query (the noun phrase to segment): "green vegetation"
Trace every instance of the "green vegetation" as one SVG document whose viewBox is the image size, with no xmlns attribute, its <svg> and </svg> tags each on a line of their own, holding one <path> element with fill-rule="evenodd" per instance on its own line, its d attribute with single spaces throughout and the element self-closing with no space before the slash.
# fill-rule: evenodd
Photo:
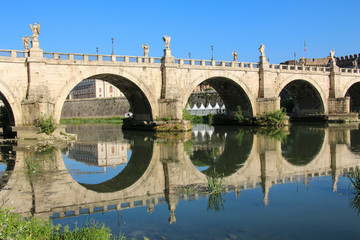
<svg viewBox="0 0 360 240">
<path fill-rule="evenodd" d="M 211 114 L 203 116 L 201 116 L 191 115 L 185 108 L 183 111 L 183 119 L 191 121 L 191 123 L 198 124 L 206 123 L 212 125 L 214 121 L 214 117 L 217 115 Z"/>
<path fill-rule="evenodd" d="M 120 117 L 111 117 L 109 118 L 94 118 L 84 119 L 80 118 L 66 119 L 61 119 L 60 122 L 62 124 L 71 124 L 75 125 L 80 124 L 101 124 L 105 123 L 118 124 L 122 124 L 124 118 Z"/>
<path fill-rule="evenodd" d="M 265 113 L 261 115 L 256 118 L 257 125 L 262 126 L 267 126 L 282 127 L 285 123 L 286 116 L 286 112 L 285 109 L 282 108 L 281 110 Z"/>
<path fill-rule="evenodd" d="M 360 169 L 358 168 L 357 168 L 351 173 L 350 173 L 348 177 L 350 181 L 351 186 L 353 190 L 353 197 L 350 202 L 350 207 L 351 207 L 357 210 L 357 213 L 359 216 L 360 212 Z"/>
<path fill-rule="evenodd" d="M 286 119 L 286 112 L 284 108 L 283 109 L 265 113 L 251 119 L 246 118 L 244 117 L 240 106 L 237 107 L 237 111 L 235 114 L 235 118 L 238 122 L 240 124 L 258 126 L 277 127 L 282 127 L 285 125 Z"/>
<path fill-rule="evenodd" d="M 45 219 L 34 218 L 22 219 L 21 214 L 12 212 L 8 209 L 0 209 L 0 239 L 39 239 L 43 240 L 50 239 L 94 239 L 117 239 L 117 238 L 113 237 L 109 229 L 102 224 L 96 223 L 94 219 L 92 223 L 88 223 L 81 229 L 77 227 L 72 231 L 70 231 L 68 226 L 63 227 L 60 225 L 54 226 L 51 221 L 43 220 Z M 118 239 L 127 239 L 122 236 L 118 238 Z"/>
<path fill-rule="evenodd" d="M 52 116 L 48 117 L 42 116 L 40 119 L 35 121 L 35 126 L 39 127 L 41 132 L 43 132 L 48 135 L 51 135 L 54 131 L 56 128 L 56 124 Z"/>
<path fill-rule="evenodd" d="M 242 122 L 245 120 L 244 115 L 243 117 L 242 111 L 240 106 L 237 106 L 237 112 L 235 113 L 235 117 L 237 121 L 241 123 Z"/>
<path fill-rule="evenodd" d="M 207 176 L 208 186 L 210 195 L 211 194 L 217 194 L 221 193 L 224 189 L 223 182 L 224 184 L 223 176 L 224 178 L 224 175 L 218 174 L 214 168 L 212 173 Z"/>
</svg>

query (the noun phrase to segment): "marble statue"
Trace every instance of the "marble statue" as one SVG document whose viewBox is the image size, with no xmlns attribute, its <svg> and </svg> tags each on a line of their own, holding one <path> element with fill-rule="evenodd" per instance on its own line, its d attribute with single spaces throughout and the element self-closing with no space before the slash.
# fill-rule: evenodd
<svg viewBox="0 0 360 240">
<path fill-rule="evenodd" d="M 236 51 L 233 51 L 232 53 L 233 57 L 233 61 L 236 62 L 238 58 L 238 53 L 237 55 Z"/>
<path fill-rule="evenodd" d="M 335 62 L 335 57 L 334 54 L 335 56 L 335 51 L 333 50 L 331 50 L 330 53 L 330 58 L 331 62 Z"/>
<path fill-rule="evenodd" d="M 143 53 L 144 57 L 148 57 L 149 49 L 149 45 L 147 44 L 144 45 L 143 43 L 142 47 L 144 51 Z"/>
<path fill-rule="evenodd" d="M 170 40 L 171 40 L 170 36 L 165 35 L 163 38 L 163 39 L 165 43 L 165 48 L 168 49 L 169 49 L 170 45 Z"/>
<path fill-rule="evenodd" d="M 29 48 L 30 44 L 30 37 L 27 37 L 26 35 L 22 37 L 22 42 L 24 46 L 24 50 L 27 51 L 29 51 L 30 47 Z"/>
<path fill-rule="evenodd" d="M 354 69 L 358 69 L 358 59 L 354 59 L 356 60 L 353 60 L 353 63 Z"/>
<path fill-rule="evenodd" d="M 40 24 L 38 23 L 36 23 L 33 25 L 30 24 L 30 27 L 32 31 L 33 35 L 31 37 L 34 41 L 38 41 L 38 36 L 40 33 Z"/>
<path fill-rule="evenodd" d="M 261 44 L 258 50 L 260 51 L 262 57 L 265 57 L 265 45 Z"/>
</svg>

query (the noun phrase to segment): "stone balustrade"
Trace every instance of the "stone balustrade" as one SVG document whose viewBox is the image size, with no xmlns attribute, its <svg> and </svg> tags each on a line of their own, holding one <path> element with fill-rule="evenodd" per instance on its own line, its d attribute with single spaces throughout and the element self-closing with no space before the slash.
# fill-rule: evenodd
<svg viewBox="0 0 360 240">
<path fill-rule="evenodd" d="M 111 55 L 89 54 L 61 53 L 43 52 L 43 57 L 47 59 L 58 60 L 84 61 L 97 62 L 109 62 L 132 63 L 148 63 L 161 64 L 162 58 L 156 57 L 128 56 Z M 226 61 L 204 60 L 196 59 L 175 59 L 175 63 L 184 66 L 196 66 L 223 67 L 227 67 L 245 69 L 257 69 L 260 67 L 258 63 Z M 284 71 L 297 71 L 320 72 L 326 73 L 331 71 L 331 67 L 317 66 L 288 65 L 276 64 L 269 64 L 268 67 L 270 69 Z M 8 50 L 0 50 L 0 60 L 2 57 L 9 58 L 26 58 L 30 55 L 28 51 Z M 344 68 L 338 68 L 338 72 L 348 74 L 360 74 L 360 69 Z"/>
</svg>

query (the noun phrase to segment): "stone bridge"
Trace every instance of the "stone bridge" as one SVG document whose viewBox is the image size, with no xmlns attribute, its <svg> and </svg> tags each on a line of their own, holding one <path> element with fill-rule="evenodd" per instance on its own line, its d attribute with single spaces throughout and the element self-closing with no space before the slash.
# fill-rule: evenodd
<svg viewBox="0 0 360 240">
<path fill-rule="evenodd" d="M 201 60 L 189 59 L 178 59 L 171 55 L 171 50 L 167 42 L 162 58 L 142 56 L 99 55 L 44 52 L 40 47 L 37 37 L 32 42 L 32 47 L 27 51 L 7 50 L 0 50 L 0 95 L 11 115 L 11 125 L 16 126 L 27 126 L 32 124 L 43 115 L 53 116 L 55 120 L 59 122 L 63 105 L 65 100 L 72 89 L 83 80 L 88 78 L 99 79 L 109 82 L 121 90 L 129 101 L 135 120 L 148 121 L 164 118 L 182 119 L 182 111 L 186 106 L 187 101 L 194 88 L 201 83 L 205 82 L 210 85 L 218 92 L 226 107 L 228 116 L 233 117 L 240 105 L 244 115 L 250 117 L 266 112 L 280 109 L 280 92 L 287 91 L 295 101 L 295 116 L 349 114 L 350 110 L 360 110 L 360 96 L 359 91 L 360 73 L 358 69 L 340 68 L 336 67 L 335 59 L 329 67 L 300 66 L 272 64 L 267 62 L 263 48 L 258 63 L 230 61 Z"/>
<path fill-rule="evenodd" d="M 155 205 L 163 203 L 169 204 L 170 219 L 174 220 L 176 205 L 182 199 L 186 197 L 173 190 L 193 184 L 207 184 L 206 175 L 198 170 L 193 164 L 185 150 L 185 144 L 188 138 L 184 137 L 183 139 L 171 140 L 160 139 L 153 141 L 137 141 L 132 148 L 133 153 L 127 166 L 114 178 L 98 184 L 85 184 L 75 181 L 65 166 L 60 150 L 56 151 L 51 161 L 47 158 L 43 167 L 44 174 L 37 175 L 27 174 L 25 162 L 31 153 L 27 150 L 18 148 L 15 168 L 7 183 L 0 192 L 0 200 L 5 208 L 12 202 L 19 212 L 47 218 L 52 217 L 59 218 L 97 212 L 117 210 L 142 206 L 147 206 L 149 212 L 154 211 Z M 308 178 L 319 176 L 332 176 L 333 182 L 333 190 L 336 191 L 338 177 L 343 175 L 360 165 L 358 153 L 351 151 L 352 144 L 358 145 L 357 139 L 351 139 L 351 128 L 335 127 L 320 130 L 324 134 L 319 143 L 319 150 L 310 156 L 309 161 L 304 164 L 294 164 L 284 155 L 280 141 L 256 134 L 251 139 L 251 147 L 243 163 L 229 175 L 225 175 L 225 184 L 229 190 L 238 193 L 247 189 L 262 188 L 264 204 L 268 204 L 270 190 L 273 185 L 296 181 L 308 182 Z M 232 143 L 226 140 L 224 156 Z M 246 153 L 241 152 L 238 157 Z"/>
</svg>

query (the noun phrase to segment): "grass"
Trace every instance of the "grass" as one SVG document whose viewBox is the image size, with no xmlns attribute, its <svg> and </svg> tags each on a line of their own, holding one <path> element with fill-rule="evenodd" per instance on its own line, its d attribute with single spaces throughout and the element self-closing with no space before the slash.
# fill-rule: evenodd
<svg viewBox="0 0 360 240">
<path fill-rule="evenodd" d="M 43 240 L 52 239 L 56 240 L 59 239 L 66 239 L 70 240 L 75 239 L 97 239 L 101 240 L 112 239 L 120 239 L 124 240 L 126 239 L 123 235 L 118 238 L 112 236 L 110 229 L 106 227 L 102 224 L 96 223 L 94 219 L 92 223 L 88 223 L 82 228 L 76 228 L 72 231 L 70 231 L 68 226 L 62 227 L 64 226 L 58 225 L 54 226 L 51 221 L 46 220 L 37 218 L 22 219 L 21 214 L 12 212 L 8 209 L 0 209 L 0 239 L 38 239 Z"/>
<path fill-rule="evenodd" d="M 350 202 L 350 206 L 358 211 L 357 212 L 358 216 L 360 213 L 360 169 L 358 168 L 356 168 L 348 177 L 350 181 L 351 186 L 353 190 L 354 195 Z"/>
<path fill-rule="evenodd" d="M 212 173 L 208 176 L 207 177 L 209 192 L 211 194 L 217 194 L 221 193 L 224 189 L 223 182 L 224 184 L 224 178 L 223 180 L 224 175 L 218 174 L 214 169 Z"/>
<path fill-rule="evenodd" d="M 75 124 L 73 125 L 80 124 L 100 124 L 107 123 L 118 124 L 122 124 L 124 118 L 120 117 L 111 117 L 109 118 L 93 118 L 85 119 L 81 118 L 65 119 L 61 119 L 60 122 L 62 124 Z"/>
</svg>

